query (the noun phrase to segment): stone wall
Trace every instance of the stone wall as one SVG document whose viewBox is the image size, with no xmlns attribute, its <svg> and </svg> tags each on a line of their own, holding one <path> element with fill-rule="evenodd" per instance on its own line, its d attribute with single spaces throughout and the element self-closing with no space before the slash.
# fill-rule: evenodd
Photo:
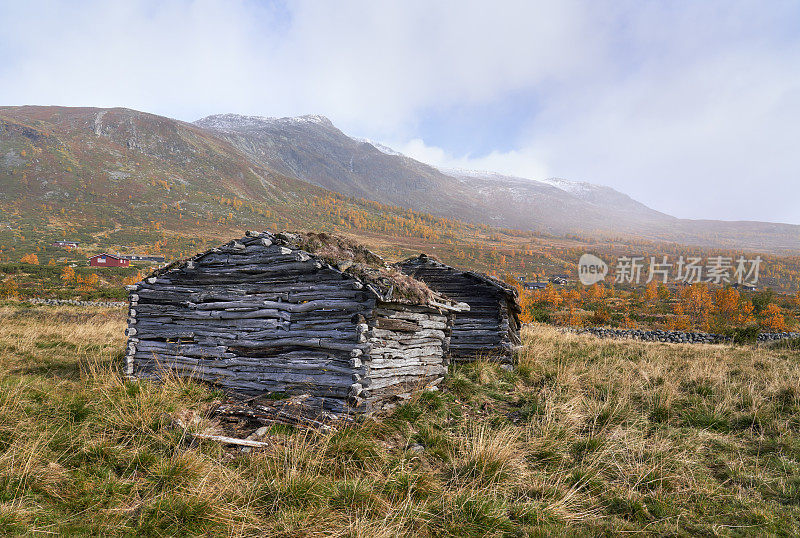
<svg viewBox="0 0 800 538">
<path fill-rule="evenodd" d="M 579 334 L 591 334 L 603 338 L 624 338 L 655 342 L 706 344 L 730 343 L 732 339 L 723 335 L 700 332 L 690 332 L 663 330 L 619 329 L 601 327 L 581 328 L 564 327 L 559 330 Z M 785 339 L 800 338 L 800 332 L 784 332 L 780 333 L 761 333 L 758 337 L 758 342 L 771 342 Z"/>
<path fill-rule="evenodd" d="M 114 308 L 125 307 L 129 304 L 127 302 L 113 301 L 86 301 L 78 300 L 58 299 L 36 298 L 31 298 L 21 301 L 32 304 L 39 305 L 57 306 L 61 305 L 78 306 L 85 306 L 103 308 Z"/>
</svg>

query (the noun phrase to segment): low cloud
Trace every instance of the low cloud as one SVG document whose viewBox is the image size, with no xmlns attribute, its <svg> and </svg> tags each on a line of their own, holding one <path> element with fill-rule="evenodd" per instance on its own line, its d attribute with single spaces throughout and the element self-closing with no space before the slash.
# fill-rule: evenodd
<svg viewBox="0 0 800 538">
<path fill-rule="evenodd" d="M 507 152 L 498 152 L 494 151 L 481 157 L 461 156 L 455 156 L 438 147 L 426 145 L 422 139 L 414 139 L 406 143 L 396 143 L 393 147 L 405 155 L 440 168 L 449 169 L 462 169 L 476 171 L 488 171 L 525 178 L 534 179 L 550 178 L 552 174 L 533 152 L 512 150 Z"/>
</svg>

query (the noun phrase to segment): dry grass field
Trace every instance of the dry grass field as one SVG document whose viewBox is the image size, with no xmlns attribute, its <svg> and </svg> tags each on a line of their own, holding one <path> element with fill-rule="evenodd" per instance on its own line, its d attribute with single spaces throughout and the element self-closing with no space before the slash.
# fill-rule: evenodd
<svg viewBox="0 0 800 538">
<path fill-rule="evenodd" d="M 191 428 L 214 428 L 204 412 L 219 395 L 202 385 L 175 379 L 160 385 L 122 380 L 117 367 L 123 351 L 123 311 L 93 312 L 76 308 L 22 308 L 11 303 L 0 308 L 0 535 L 34 533 L 137 535 L 399 536 L 654 535 L 800 535 L 800 351 L 796 349 L 651 344 L 566 335 L 541 325 L 529 328 L 517 370 L 509 373 L 486 362 L 455 368 L 443 391 L 425 393 L 391 413 L 334 433 L 312 433 L 277 427 L 269 437 L 271 448 L 244 453 L 212 442 L 192 443 L 184 430 L 172 426 L 175 415 L 200 417 Z"/>
</svg>

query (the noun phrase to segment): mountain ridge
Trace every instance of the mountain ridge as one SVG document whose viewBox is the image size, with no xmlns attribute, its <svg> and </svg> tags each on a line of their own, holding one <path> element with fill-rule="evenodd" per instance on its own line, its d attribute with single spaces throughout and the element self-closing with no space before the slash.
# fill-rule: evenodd
<svg viewBox="0 0 800 538">
<path fill-rule="evenodd" d="M 294 118 L 268 118 L 230 114 L 212 116 L 191 123 L 125 108 L 61 107 L 0 107 L 0 203 L 21 219 L 56 222 L 63 217 L 48 212 L 65 212 L 81 222 L 107 222 L 119 227 L 171 222 L 170 226 L 186 226 L 186 220 L 220 223 L 249 222 L 267 216 L 278 227 L 312 215 L 292 215 L 299 202 L 318 208 L 317 202 L 337 193 L 349 200 L 353 210 L 372 212 L 379 223 L 382 212 L 398 207 L 483 226 L 541 232 L 551 235 L 634 239 L 774 252 L 800 253 L 800 226 L 770 223 L 678 219 L 653 210 L 612 188 L 558 179 L 536 181 L 499 174 L 448 173 L 401 154 L 388 154 L 369 142 L 349 137 L 324 116 L 310 115 Z M 248 218 L 225 209 L 232 204 L 246 207 Z M 342 221 L 342 209 L 324 218 Z M 377 207 L 359 203 L 361 199 L 385 204 Z"/>
<path fill-rule="evenodd" d="M 306 181 L 345 194 L 424 211 L 443 216 L 502 227 L 543 231 L 553 234 L 579 234 L 636 237 L 652 240 L 711 246 L 761 248 L 800 251 L 800 225 L 751 221 L 721 221 L 710 219 L 682 219 L 657 211 L 610 187 L 556 178 L 535 180 L 491 172 L 440 169 L 415 160 L 382 144 L 351 137 L 341 131 L 329 120 L 311 122 L 288 118 L 249 117 L 228 114 L 212 116 L 193 122 L 199 126 L 217 131 L 235 146 L 265 166 L 277 169 Z M 215 129 L 214 118 L 226 117 L 225 130 Z M 321 155 L 330 160 L 321 170 L 313 161 Z"/>
</svg>

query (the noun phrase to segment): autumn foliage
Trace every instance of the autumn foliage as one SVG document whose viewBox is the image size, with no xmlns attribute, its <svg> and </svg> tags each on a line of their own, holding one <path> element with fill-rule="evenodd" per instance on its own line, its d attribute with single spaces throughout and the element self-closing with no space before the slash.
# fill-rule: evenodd
<svg viewBox="0 0 800 538">
<path fill-rule="evenodd" d="M 76 277 L 75 270 L 70 266 L 68 265 L 63 268 L 61 278 L 63 282 L 68 283 L 74 281 Z"/>
<path fill-rule="evenodd" d="M 78 287 L 79 291 L 90 291 L 97 288 L 99 281 L 99 276 L 95 273 L 85 276 L 77 275 L 76 280 Z"/>
<path fill-rule="evenodd" d="M 20 259 L 21 262 L 33 265 L 39 265 L 39 260 L 37 255 L 32 253 L 31 253 L 24 256 Z"/>
<path fill-rule="evenodd" d="M 780 306 L 779 306 L 771 302 L 765 309 L 763 313 L 764 317 L 760 324 L 762 328 L 768 331 L 775 332 L 785 331 L 788 329 L 782 312 Z"/>
<path fill-rule="evenodd" d="M 643 288 L 622 290 L 600 284 L 584 287 L 555 287 L 549 283 L 544 290 L 520 290 L 521 319 L 523 323 L 545 319 L 562 325 L 575 326 L 604 326 L 710 332 L 725 334 L 736 328 L 758 327 L 766 331 L 780 331 L 795 330 L 796 322 L 791 311 L 793 306 L 800 306 L 800 293 L 781 299 L 769 290 L 752 294 L 745 294 L 730 286 L 717 286 L 706 283 L 697 283 L 670 289 L 662 283 L 651 282 Z"/>
</svg>

